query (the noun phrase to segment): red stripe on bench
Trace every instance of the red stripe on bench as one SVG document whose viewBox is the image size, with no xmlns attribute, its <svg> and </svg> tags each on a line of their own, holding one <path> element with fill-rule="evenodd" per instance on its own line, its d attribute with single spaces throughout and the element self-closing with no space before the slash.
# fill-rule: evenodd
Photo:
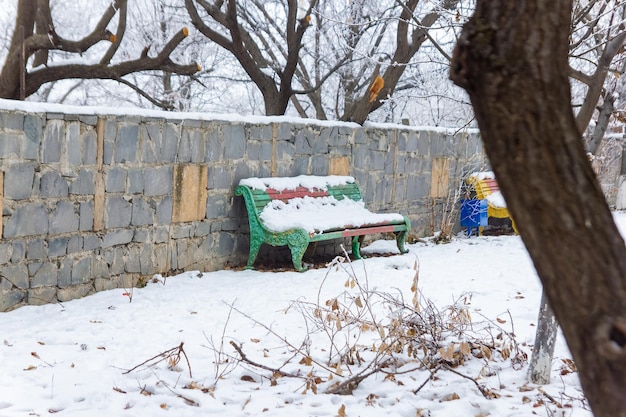
<svg viewBox="0 0 626 417">
<path fill-rule="evenodd" d="M 495 179 L 485 179 L 483 180 L 485 184 L 492 192 L 496 192 L 499 191 L 499 187 Z"/>
<path fill-rule="evenodd" d="M 311 190 L 307 188 L 303 187 L 298 187 L 294 190 L 278 190 L 270 188 L 266 189 L 268 196 L 272 199 L 288 200 L 294 198 L 301 198 L 307 196 L 314 197 L 324 197 L 329 195 L 327 190 L 323 190 L 315 189 Z"/>
<path fill-rule="evenodd" d="M 342 231 L 342 237 L 348 237 L 368 234 L 394 232 L 394 225 L 386 225 L 384 226 L 377 226 L 361 228 L 350 230 L 346 230 Z"/>
</svg>

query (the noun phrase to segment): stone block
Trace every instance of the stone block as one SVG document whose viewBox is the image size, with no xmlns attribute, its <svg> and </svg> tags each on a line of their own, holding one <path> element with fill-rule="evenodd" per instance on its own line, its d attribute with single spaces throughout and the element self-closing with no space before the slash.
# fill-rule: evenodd
<svg viewBox="0 0 626 417">
<path fill-rule="evenodd" d="M 218 247 L 218 253 L 223 256 L 230 256 L 233 252 L 234 247 L 235 243 L 233 236 L 228 233 L 223 233 L 219 236 Z"/>
<path fill-rule="evenodd" d="M 85 297 L 86 296 L 93 292 L 93 285 L 86 283 L 82 284 L 74 285 L 64 288 L 59 288 L 57 291 L 57 298 L 59 302 L 64 302 Z"/>
<path fill-rule="evenodd" d="M 150 234 L 147 230 L 143 230 L 139 229 L 134 231 L 133 240 L 133 242 L 143 243 L 148 242 L 148 239 Z"/>
<path fill-rule="evenodd" d="M 41 115 L 33 114 L 27 114 L 24 119 L 24 133 L 25 139 L 22 143 L 22 156 L 24 159 L 35 160 L 39 159 L 39 151 L 42 138 L 43 126 L 43 119 Z"/>
<path fill-rule="evenodd" d="M 87 125 L 92 126 L 96 126 L 98 120 L 98 116 L 94 115 L 78 115 L 78 120 L 84 124 Z"/>
<path fill-rule="evenodd" d="M 294 159 L 293 166 L 294 170 L 293 175 L 305 175 L 310 174 L 309 167 L 310 159 L 309 155 L 304 157 L 298 157 Z"/>
<path fill-rule="evenodd" d="M 109 265 L 109 269 L 111 276 L 119 275 L 124 273 L 124 254 L 125 248 L 121 247 L 117 247 L 107 250 L 103 255 L 104 258 Z"/>
<path fill-rule="evenodd" d="M 4 312 L 12 309 L 16 307 L 25 301 L 27 295 L 27 291 L 17 290 L 0 290 L 0 311 Z"/>
<path fill-rule="evenodd" d="M 234 189 L 234 186 L 238 185 L 241 179 L 252 177 L 252 173 L 247 161 L 240 161 L 235 163 L 234 176 L 233 180 L 228 187 L 230 189 Z"/>
<path fill-rule="evenodd" d="M 202 237 L 207 235 L 210 234 L 210 224 L 207 222 L 202 221 L 204 222 L 199 222 L 195 227 L 195 232 L 194 230 L 193 236 L 198 237 Z"/>
<path fill-rule="evenodd" d="M 82 133 L 81 137 L 82 149 L 82 160 L 83 164 L 92 165 L 96 164 L 97 160 L 97 135 L 95 129 L 89 129 Z"/>
<path fill-rule="evenodd" d="M 99 236 L 95 235 L 88 235 L 83 237 L 83 250 L 88 251 L 94 250 L 100 248 L 101 246 L 101 239 Z"/>
<path fill-rule="evenodd" d="M 4 231 L 3 236 L 6 238 L 23 236 L 44 235 L 48 233 L 48 215 L 46 209 L 42 203 L 29 203 L 17 207 L 11 216 L 7 220 L 4 225 Z"/>
<path fill-rule="evenodd" d="M 15 157 L 20 157 L 20 145 L 22 138 L 20 135 L 2 132 L 0 135 L 0 158 Z"/>
<path fill-rule="evenodd" d="M 112 192 L 125 192 L 126 190 L 127 170 L 119 167 L 112 167 L 107 171 L 106 176 L 105 182 L 106 186 L 106 191 L 111 193 Z"/>
<path fill-rule="evenodd" d="M 210 165 L 208 175 L 208 188 L 215 190 L 229 190 L 232 184 L 231 170 L 224 166 L 220 166 Z"/>
<path fill-rule="evenodd" d="M 27 246 L 27 250 L 26 255 L 27 259 L 32 260 L 42 260 L 46 258 L 46 249 L 44 241 L 41 239 L 35 239 L 37 240 L 30 241 Z"/>
<path fill-rule="evenodd" d="M 140 273 L 143 275 L 152 275 L 157 272 L 152 257 L 153 248 L 152 244 L 148 244 L 141 245 L 140 256 Z"/>
<path fill-rule="evenodd" d="M 140 194 L 144 192 L 144 178 L 142 169 L 129 169 L 128 172 L 128 193 L 133 194 Z"/>
<path fill-rule="evenodd" d="M 109 265 L 103 258 L 99 257 L 92 258 L 91 273 L 92 278 L 103 278 L 110 277 Z M 99 290 L 96 288 L 97 292 Z"/>
<path fill-rule="evenodd" d="M 328 162 L 329 164 L 328 154 L 314 154 L 311 159 L 311 163 L 312 167 L 311 172 L 312 175 L 321 175 L 319 176 L 327 175 L 329 169 Z"/>
<path fill-rule="evenodd" d="M 88 258 L 83 258 L 75 261 L 72 268 L 71 277 L 71 283 L 74 285 L 79 284 L 83 284 L 91 281 L 91 277 L 91 260 Z"/>
<path fill-rule="evenodd" d="M 79 210 L 79 231 L 88 231 L 93 230 L 94 220 L 94 207 L 93 202 L 89 201 L 80 203 Z"/>
<path fill-rule="evenodd" d="M 0 243 L 0 265 L 8 263 L 10 260 L 13 252 L 13 248 L 11 243 Z"/>
<path fill-rule="evenodd" d="M 140 252 L 140 248 L 137 246 L 133 246 L 128 249 L 128 255 L 125 260 L 125 272 L 130 273 L 139 273 L 141 269 Z"/>
<path fill-rule="evenodd" d="M 205 162 L 219 162 L 223 161 L 223 147 L 222 145 L 223 141 L 219 130 L 217 126 L 212 125 L 210 130 L 204 132 L 207 134 L 206 155 Z"/>
<path fill-rule="evenodd" d="M 150 225 L 154 223 L 154 219 L 156 208 L 154 202 L 151 201 L 149 202 L 139 197 L 134 197 L 132 201 L 132 208 L 131 225 L 136 226 L 146 225 Z"/>
<path fill-rule="evenodd" d="M 227 213 L 226 207 L 227 205 L 227 198 L 223 195 L 212 195 L 207 198 L 206 219 L 213 219 L 225 216 Z"/>
<path fill-rule="evenodd" d="M 11 111 L 2 111 L 0 114 L 0 128 L 7 130 L 17 130 L 22 131 L 24 127 L 24 114 Z"/>
<path fill-rule="evenodd" d="M 139 137 L 139 126 L 132 124 L 123 124 L 118 127 L 117 136 L 115 143 L 115 162 L 120 163 L 136 162 L 136 157 L 138 149 Z"/>
<path fill-rule="evenodd" d="M 95 195 L 95 183 L 94 172 L 90 170 L 85 169 L 81 169 L 79 172 L 78 177 L 71 183 L 70 188 L 70 193 L 76 195 Z"/>
<path fill-rule="evenodd" d="M 67 253 L 70 254 L 82 251 L 83 249 L 83 237 L 81 236 L 72 236 L 69 240 L 68 242 Z"/>
<path fill-rule="evenodd" d="M 11 260 L 12 263 L 17 263 L 24 259 L 25 259 L 25 253 L 26 251 L 24 242 L 20 241 L 14 241 L 12 245 L 12 249 Z"/>
<path fill-rule="evenodd" d="M 28 289 L 28 305 L 42 305 L 49 304 L 57 302 L 57 288 L 53 287 L 37 287 L 39 288 Z"/>
<path fill-rule="evenodd" d="M 71 274 L 73 262 L 70 258 L 66 258 L 59 262 L 59 266 L 57 278 L 57 286 L 60 288 L 65 288 L 71 285 Z"/>
<path fill-rule="evenodd" d="M 152 196 L 171 195 L 172 191 L 173 172 L 173 168 L 166 166 L 167 167 L 149 168 L 144 169 L 144 194 L 147 196 Z"/>
<path fill-rule="evenodd" d="M 106 199 L 105 206 L 106 228 L 128 227 L 130 225 L 132 213 L 132 204 L 127 201 L 122 196 L 110 196 Z"/>
<path fill-rule="evenodd" d="M 102 243 L 102 247 L 105 248 L 111 247 L 117 245 L 122 245 L 127 244 L 131 242 L 134 234 L 133 230 L 127 229 L 120 229 L 122 230 L 117 230 L 109 233 L 104 236 Z"/>
<path fill-rule="evenodd" d="M 156 224 L 170 224 L 172 219 L 172 215 L 173 203 L 171 197 L 165 197 L 157 204 L 156 213 Z"/>
<path fill-rule="evenodd" d="M 68 162 L 72 165 L 80 165 L 82 162 L 82 148 L 80 139 L 80 124 L 78 121 L 66 123 L 66 132 L 67 154 Z"/>
<path fill-rule="evenodd" d="M 240 124 L 229 124 L 224 126 L 222 130 L 224 139 L 224 158 L 227 160 L 240 159 L 245 155 L 246 145 L 246 136 L 244 126 Z"/>
<path fill-rule="evenodd" d="M 172 123 L 166 123 L 163 128 L 163 132 L 160 143 L 158 154 L 159 160 L 163 162 L 172 162 L 176 161 L 176 158 L 178 149 L 178 145 L 180 134 L 180 128 Z"/>
<path fill-rule="evenodd" d="M 41 159 L 43 163 L 53 163 L 61 161 L 62 149 L 62 145 L 65 135 L 65 124 L 63 120 L 48 120 L 44 130 L 43 137 L 41 155 Z"/>
<path fill-rule="evenodd" d="M 69 238 L 67 237 L 62 237 L 58 238 L 53 238 L 48 241 L 48 257 L 52 258 L 62 256 L 67 254 L 67 249 Z"/>
<path fill-rule="evenodd" d="M 185 225 L 187 224 L 183 225 L 173 225 L 171 228 L 171 238 L 174 239 L 184 239 L 189 238 L 192 234 L 193 227 L 190 225 Z"/>
<path fill-rule="evenodd" d="M 49 234 L 56 234 L 74 232 L 78 231 L 79 223 L 79 218 L 75 211 L 75 208 L 73 203 L 69 201 L 59 201 L 56 207 L 50 215 L 49 224 Z"/>
<path fill-rule="evenodd" d="M 97 292 L 110 290 L 113 289 L 119 288 L 118 281 L 118 280 L 106 277 L 99 277 L 101 278 L 96 278 L 94 281 L 94 287 Z"/>
<path fill-rule="evenodd" d="M 25 289 L 29 288 L 29 274 L 26 265 L 22 264 L 15 265 L 9 265 L 0 267 L 0 276 L 12 283 L 16 287 L 20 289 Z"/>
<path fill-rule="evenodd" d="M 65 178 L 61 176 L 58 172 L 54 171 L 50 171 L 43 174 L 40 181 L 40 193 L 41 197 L 46 198 L 66 198 L 68 195 L 69 187 L 67 182 Z"/>
<path fill-rule="evenodd" d="M 58 269 L 55 263 L 46 262 L 41 265 L 36 271 L 33 275 L 30 281 L 30 288 L 45 287 L 56 287 L 58 279 Z"/>
<path fill-rule="evenodd" d="M 290 160 L 294 158 L 295 152 L 295 145 L 288 141 L 283 140 L 277 142 L 276 147 L 276 156 L 278 160 Z"/>
<path fill-rule="evenodd" d="M 192 149 L 191 143 L 195 135 L 194 131 L 187 128 L 183 128 L 180 140 L 178 144 L 178 153 L 177 162 L 183 163 L 187 163 L 191 162 L 192 153 Z"/>
<path fill-rule="evenodd" d="M 31 163 L 20 163 L 9 166 L 5 171 L 4 186 L 4 197 L 9 199 L 18 200 L 26 199 L 30 197 L 32 192 L 35 174 L 35 166 Z"/>
<path fill-rule="evenodd" d="M 154 242 L 157 243 L 164 243 L 169 241 L 169 228 L 165 227 L 156 227 L 154 231 Z"/>
</svg>

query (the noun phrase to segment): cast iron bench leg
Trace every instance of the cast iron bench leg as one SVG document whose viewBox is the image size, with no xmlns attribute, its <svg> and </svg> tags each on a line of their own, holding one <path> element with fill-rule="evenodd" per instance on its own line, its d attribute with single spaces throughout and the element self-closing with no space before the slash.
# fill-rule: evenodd
<svg viewBox="0 0 626 417">
<path fill-rule="evenodd" d="M 399 251 L 404 254 L 409 252 L 407 248 L 406 250 L 405 244 L 408 231 L 403 231 L 396 233 L 396 240 Z"/>
<path fill-rule="evenodd" d="M 263 239 L 257 236 L 252 236 L 251 234 L 250 241 L 250 246 L 249 257 L 246 269 L 251 270 L 258 254 L 260 248 L 263 242 Z"/>
<path fill-rule="evenodd" d="M 363 258 L 360 252 L 360 248 L 362 243 L 364 239 L 364 236 L 354 236 L 352 239 L 352 254 L 353 256 L 356 260 L 363 259 Z"/>
<path fill-rule="evenodd" d="M 299 272 L 304 272 L 307 268 L 302 266 L 302 259 L 304 255 L 309 244 L 309 238 L 307 233 L 302 229 L 297 229 L 289 233 L 287 237 L 287 243 L 292 255 L 292 261 L 295 269 Z"/>
</svg>

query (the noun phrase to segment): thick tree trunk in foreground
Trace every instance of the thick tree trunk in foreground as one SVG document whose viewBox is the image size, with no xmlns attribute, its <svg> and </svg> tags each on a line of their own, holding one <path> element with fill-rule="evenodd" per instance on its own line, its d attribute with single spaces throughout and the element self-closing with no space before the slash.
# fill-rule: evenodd
<svg viewBox="0 0 626 417">
<path fill-rule="evenodd" d="M 477 0 L 475 15 L 465 26 L 453 58 L 451 78 L 469 93 L 488 156 L 523 240 L 533 260 L 550 303 L 561 326 L 578 368 L 583 389 L 596 416 L 626 416 L 626 271 L 626 249 L 590 165 L 571 109 L 567 54 L 572 0 L 523 0 L 509 1 Z"/>
</svg>

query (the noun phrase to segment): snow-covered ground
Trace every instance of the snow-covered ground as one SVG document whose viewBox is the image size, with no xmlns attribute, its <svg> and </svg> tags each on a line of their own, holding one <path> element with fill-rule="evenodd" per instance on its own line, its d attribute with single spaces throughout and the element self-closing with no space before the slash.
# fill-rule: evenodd
<svg viewBox="0 0 626 417">
<path fill-rule="evenodd" d="M 222 271 L 209 273 L 191 272 L 168 278 L 157 277 L 143 289 L 112 290 L 62 304 L 23 308 L 0 314 L 0 416 L 41 416 L 53 414 L 64 416 L 281 416 L 516 416 L 539 415 L 590 416 L 562 339 L 558 341 L 551 384 L 541 387 L 526 383 L 527 363 L 519 360 L 531 354 L 541 290 L 536 273 L 518 236 L 459 238 L 449 244 L 415 243 L 409 254 L 389 256 L 372 255 L 366 260 L 303 272 Z M 362 380 L 350 395 L 327 394 L 327 390 L 365 369 L 381 349 L 378 332 L 372 331 L 375 322 L 382 325 L 410 311 L 396 303 L 412 304 L 416 263 L 418 267 L 418 294 L 422 307 L 430 307 L 441 328 L 435 322 L 424 340 L 435 341 L 434 333 L 441 332 L 440 349 L 429 359 L 440 363 L 432 375 L 415 357 L 408 356 L 406 349 L 381 365 L 381 370 Z M 396 250 L 394 242 L 378 241 L 362 251 L 378 253 Z M 336 357 L 336 349 L 355 347 L 348 356 L 365 360 L 361 365 Z M 615 213 L 618 224 L 626 227 L 626 213 Z M 360 318 L 352 327 L 348 322 L 348 310 Z M 444 365 L 441 356 L 447 357 L 454 366 Z M 489 351 L 479 354 L 481 345 Z M 244 353 L 247 362 L 238 362 Z"/>
</svg>

